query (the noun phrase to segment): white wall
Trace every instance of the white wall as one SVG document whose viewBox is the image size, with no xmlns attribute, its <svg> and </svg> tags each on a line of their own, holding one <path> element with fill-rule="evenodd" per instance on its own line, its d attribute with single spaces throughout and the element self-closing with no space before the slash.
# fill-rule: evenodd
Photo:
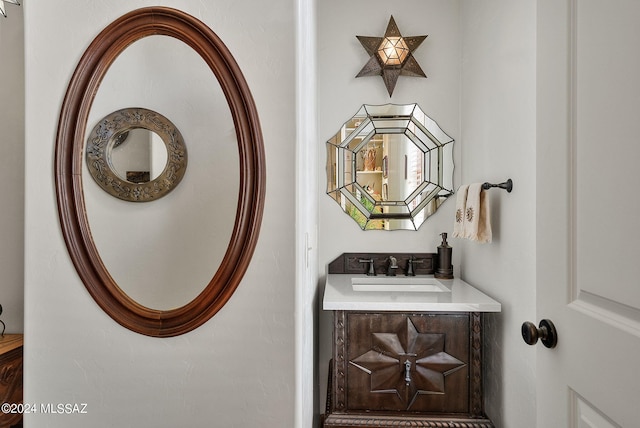
<svg viewBox="0 0 640 428">
<path fill-rule="evenodd" d="M 323 281 L 327 264 L 343 252 L 435 252 L 440 242 L 439 233 L 452 232 L 455 201 L 451 198 L 417 231 L 362 231 L 326 193 L 326 154 L 325 141 L 334 135 L 345 121 L 355 114 L 362 104 L 401 104 L 418 103 L 425 113 L 435 120 L 446 133 L 456 140 L 454 151 L 456 166 L 454 183 L 459 183 L 460 137 L 460 38 L 458 1 L 415 0 L 403 2 L 401 7 L 396 3 L 380 0 L 357 0 L 346 2 L 339 0 L 323 0 L 318 2 L 318 170 L 320 175 L 318 192 L 319 202 L 319 303 L 321 307 Z M 381 77 L 354 78 L 370 57 L 355 36 L 382 36 L 392 14 L 403 36 L 429 35 L 414 54 L 428 78 L 400 77 L 391 99 Z M 319 309 L 318 375 L 320 387 L 320 412 L 324 409 L 328 363 L 331 357 L 332 333 L 332 315 Z M 454 245 L 454 265 L 458 269 L 458 250 Z"/>
<path fill-rule="evenodd" d="M 63 0 L 25 3 L 26 96 L 25 329 L 25 401 L 37 403 L 88 403 L 87 415 L 26 415 L 26 427 L 190 426 L 199 427 L 293 426 L 294 376 L 294 264 L 285 262 L 293 259 L 294 235 L 293 167 L 295 130 L 294 125 L 294 18 L 291 0 L 260 2 L 245 0 L 222 0 L 206 3 L 196 0 L 108 2 L 84 2 Z M 111 21 L 134 8 L 159 4 L 180 8 L 204 21 L 222 38 L 243 70 L 257 105 L 265 141 L 267 165 L 267 192 L 262 230 L 252 263 L 232 299 L 214 318 L 196 330 L 176 338 L 161 339 L 145 337 L 122 328 L 101 311 L 88 294 L 70 262 L 58 225 L 53 180 L 53 150 L 60 106 L 71 75 L 80 56 L 97 33 Z"/>
<path fill-rule="evenodd" d="M 0 305 L 4 306 L 0 319 L 6 323 L 6 333 L 23 333 L 23 279 L 24 257 L 23 229 L 24 221 L 24 104 L 24 61 L 23 8 L 5 3 L 8 18 L 0 17 L 0 122 L 2 155 L 0 159 L 0 241 Z"/>
<path fill-rule="evenodd" d="M 535 321 L 535 271 L 536 267 L 535 216 L 536 209 L 535 186 L 536 171 L 535 92 L 536 2 L 515 2 L 508 0 L 485 0 L 478 2 L 461 2 L 462 54 L 462 91 L 461 114 L 462 181 L 467 183 L 482 181 L 500 182 L 512 177 L 515 189 L 509 194 L 502 190 L 490 189 L 491 218 L 494 235 L 492 244 L 480 244 L 454 239 L 452 245 L 462 251 L 461 277 L 502 303 L 502 313 L 485 317 L 485 410 L 498 427 L 530 428 L 536 426 L 535 409 L 535 349 L 524 344 L 520 336 L 520 325 L 527 320 Z"/>
</svg>

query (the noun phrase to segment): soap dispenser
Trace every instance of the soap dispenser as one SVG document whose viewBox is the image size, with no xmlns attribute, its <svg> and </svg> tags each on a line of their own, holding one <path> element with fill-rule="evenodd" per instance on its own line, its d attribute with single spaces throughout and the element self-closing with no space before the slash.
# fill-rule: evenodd
<svg viewBox="0 0 640 428">
<path fill-rule="evenodd" d="M 442 241 L 441 245 L 437 249 L 437 267 L 434 274 L 435 277 L 441 279 L 453 279 L 452 252 L 452 247 L 448 245 L 447 238 L 447 233 L 441 233 Z"/>
</svg>

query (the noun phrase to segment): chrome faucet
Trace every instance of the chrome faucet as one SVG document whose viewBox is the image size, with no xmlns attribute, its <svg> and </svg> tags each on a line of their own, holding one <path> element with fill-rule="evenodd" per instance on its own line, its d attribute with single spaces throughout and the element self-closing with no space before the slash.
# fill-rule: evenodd
<svg viewBox="0 0 640 428">
<path fill-rule="evenodd" d="M 394 276 L 396 275 L 396 271 L 398 268 L 397 259 L 393 256 L 389 256 L 389 263 L 387 272 L 387 276 Z"/>
</svg>

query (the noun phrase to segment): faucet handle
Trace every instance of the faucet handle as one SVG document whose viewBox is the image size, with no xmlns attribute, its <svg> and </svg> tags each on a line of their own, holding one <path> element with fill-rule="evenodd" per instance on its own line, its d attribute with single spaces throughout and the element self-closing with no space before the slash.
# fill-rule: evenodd
<svg viewBox="0 0 640 428">
<path fill-rule="evenodd" d="M 397 258 L 393 256 L 388 256 L 389 263 L 387 272 L 387 276 L 395 276 L 395 270 L 397 270 L 398 269 Z"/>
<path fill-rule="evenodd" d="M 415 263 L 420 264 L 424 262 L 424 259 L 418 260 L 414 259 L 412 255 L 408 260 L 407 265 L 407 271 L 406 275 L 409 276 L 415 276 L 414 265 Z"/>
<path fill-rule="evenodd" d="M 366 272 L 367 276 L 376 276 L 375 268 L 374 266 L 374 262 L 373 258 L 369 258 L 371 259 L 359 259 L 359 262 L 362 263 L 368 263 L 369 265 Z"/>
</svg>

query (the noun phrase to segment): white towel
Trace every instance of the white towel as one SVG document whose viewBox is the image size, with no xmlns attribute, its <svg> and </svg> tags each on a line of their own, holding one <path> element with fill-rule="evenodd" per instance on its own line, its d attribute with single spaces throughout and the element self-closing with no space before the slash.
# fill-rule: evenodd
<svg viewBox="0 0 640 428">
<path fill-rule="evenodd" d="M 456 208 L 454 225 L 453 230 L 453 237 L 465 238 L 464 220 L 466 209 L 466 203 L 469 185 L 462 185 L 457 189 L 456 202 Z"/>
<path fill-rule="evenodd" d="M 464 236 L 470 240 L 482 243 L 490 243 L 492 239 L 492 233 L 490 221 L 490 213 L 489 202 L 485 192 L 482 188 L 482 183 L 474 183 L 469 186 L 466 200 L 464 216 Z"/>
</svg>

